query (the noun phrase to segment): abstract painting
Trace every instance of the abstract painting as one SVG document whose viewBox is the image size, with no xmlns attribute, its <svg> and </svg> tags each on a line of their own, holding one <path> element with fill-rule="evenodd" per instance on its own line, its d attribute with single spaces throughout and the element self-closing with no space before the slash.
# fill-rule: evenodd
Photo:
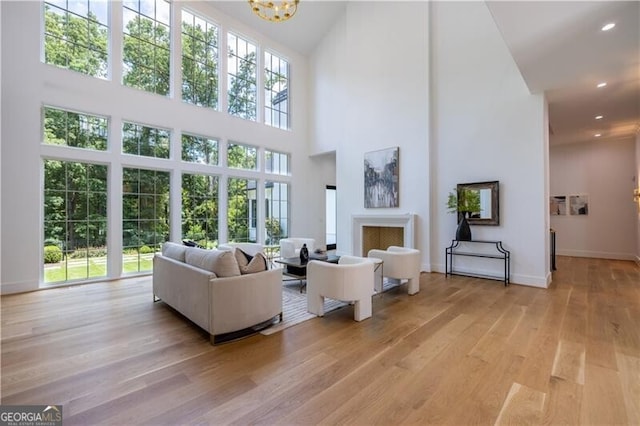
<svg viewBox="0 0 640 426">
<path fill-rule="evenodd" d="M 569 206 L 571 215 L 588 215 L 589 205 L 588 195 L 569 195 Z"/>
<path fill-rule="evenodd" d="M 566 196 L 550 196 L 550 215 L 566 215 Z"/>
<path fill-rule="evenodd" d="M 399 147 L 396 147 L 365 153 L 364 162 L 364 190 L 365 208 L 388 208 L 399 207 Z"/>
</svg>

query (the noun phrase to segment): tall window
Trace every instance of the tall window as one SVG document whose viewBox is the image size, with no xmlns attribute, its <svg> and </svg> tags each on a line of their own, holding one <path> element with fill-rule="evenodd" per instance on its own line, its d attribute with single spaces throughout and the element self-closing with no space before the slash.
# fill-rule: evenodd
<svg viewBox="0 0 640 426">
<path fill-rule="evenodd" d="M 123 84 L 132 87 L 166 96 L 170 94 L 170 3 L 166 0 L 124 0 L 123 5 Z"/>
<path fill-rule="evenodd" d="M 232 168 L 235 168 L 251 170 L 257 170 L 257 147 L 233 143 L 228 143 L 227 161 L 227 165 Z"/>
<path fill-rule="evenodd" d="M 169 173 L 151 170 L 128 168 L 123 168 L 123 184 L 122 188 L 123 206 L 123 222 L 122 226 L 123 246 L 123 273 L 139 272 L 152 270 L 152 260 L 154 253 L 160 249 L 162 243 L 168 240 L 169 236 Z"/>
<path fill-rule="evenodd" d="M 266 150 L 265 153 L 265 169 L 266 173 L 271 173 L 281 175 L 290 175 L 289 165 L 290 163 L 289 158 L 290 158 L 289 154 L 282 153 L 274 151 Z"/>
<path fill-rule="evenodd" d="M 102 0 L 52 0 L 44 2 L 44 59 L 46 63 L 69 69 L 100 78 L 106 78 L 108 74 L 109 27 L 108 12 L 108 3 Z"/>
<path fill-rule="evenodd" d="M 255 208 L 257 183 L 256 180 L 252 180 L 240 178 L 229 178 L 227 187 L 228 199 L 228 210 L 227 214 L 228 232 L 228 237 L 229 241 L 238 242 L 256 242 L 255 227 L 252 219 L 255 217 Z"/>
<path fill-rule="evenodd" d="M 217 246 L 218 236 L 218 177 L 214 176 L 194 174 L 182 174 L 182 235 L 184 239 L 188 239 L 196 241 L 201 246 L 211 248 Z"/>
<path fill-rule="evenodd" d="M 49 160 L 44 160 L 44 283 L 60 282 L 106 276 L 107 252 L 106 242 L 107 230 L 107 166 L 84 163 Z"/>
<path fill-rule="evenodd" d="M 46 144 L 70 146 L 80 148 L 99 150 L 103 151 L 107 149 L 107 141 L 108 121 L 106 118 L 62 110 L 53 108 L 44 107 L 44 141 Z"/>
<path fill-rule="evenodd" d="M 186 102 L 215 109 L 218 109 L 218 50 L 219 30 L 217 26 L 206 20 L 196 16 L 188 11 L 182 10 L 182 99 Z"/>
<path fill-rule="evenodd" d="M 288 92 L 289 72 L 289 65 L 287 61 L 269 52 L 265 52 L 264 56 L 265 64 L 265 118 L 265 124 L 283 129 L 289 129 L 289 124 L 288 114 L 289 110 Z"/>
<path fill-rule="evenodd" d="M 218 165 L 218 142 L 216 139 L 186 134 L 182 134 L 182 160 L 184 161 L 210 165 Z"/>
<path fill-rule="evenodd" d="M 265 224 L 266 240 L 267 244 L 278 244 L 280 239 L 288 237 L 289 221 L 289 184 L 269 181 L 265 182 L 265 195 L 266 199 L 265 206 Z"/>
<path fill-rule="evenodd" d="M 167 130 L 149 127 L 137 124 L 124 122 L 123 127 L 122 152 L 126 154 L 130 154 L 160 158 L 169 158 L 170 132 Z"/>
<path fill-rule="evenodd" d="M 228 66 L 227 70 L 228 78 L 228 113 L 242 118 L 255 121 L 257 114 L 257 47 L 248 41 L 232 33 L 228 33 Z"/>
</svg>

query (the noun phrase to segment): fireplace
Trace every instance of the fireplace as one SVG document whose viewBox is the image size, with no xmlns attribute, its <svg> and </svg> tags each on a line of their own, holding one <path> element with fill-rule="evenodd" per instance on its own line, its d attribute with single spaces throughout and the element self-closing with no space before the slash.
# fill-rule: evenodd
<svg viewBox="0 0 640 426">
<path fill-rule="evenodd" d="M 406 214 L 402 215 L 352 215 L 352 253 L 356 256 L 366 256 L 369 250 L 373 248 L 378 248 L 385 249 L 390 245 L 397 245 L 411 248 L 415 248 L 415 214 Z"/>
<path fill-rule="evenodd" d="M 363 226 L 362 235 L 362 252 L 365 256 L 371 249 L 380 249 L 384 250 L 388 247 L 393 245 L 396 246 L 404 246 L 404 229 L 401 227 L 377 226 Z"/>
</svg>

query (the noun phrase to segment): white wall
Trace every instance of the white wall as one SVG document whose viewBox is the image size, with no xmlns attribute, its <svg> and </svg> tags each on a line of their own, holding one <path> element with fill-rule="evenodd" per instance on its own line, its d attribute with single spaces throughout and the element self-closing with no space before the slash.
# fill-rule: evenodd
<svg viewBox="0 0 640 426">
<path fill-rule="evenodd" d="M 636 255 L 635 260 L 640 266 L 640 202 L 638 202 L 636 206 L 637 210 L 636 211 Z M 636 135 L 636 166 L 635 183 L 635 187 L 640 189 L 640 129 Z"/>
<path fill-rule="evenodd" d="M 0 102 L 0 189 L 2 186 L 2 102 Z M 2 54 L 0 53 L 0 101 L 2 98 Z M 2 223 L 2 199 L 0 196 L 0 224 Z M 2 274 L 2 253 L 0 249 L 0 278 Z M 0 26 L 2 22 L 2 2 L 0 2 Z M 0 51 L 4 50 L 2 46 L 2 31 L 0 31 Z M 2 227 L 0 226 L 0 241 L 2 241 Z"/>
<path fill-rule="evenodd" d="M 2 188 L 2 102 L 0 102 L 0 188 Z M 2 99 L 2 87 L 5 87 L 2 83 L 2 55 L 0 52 L 0 99 Z M 2 197 L 0 197 L 0 224 L 2 224 Z M 0 276 L 2 276 L 2 250 L 0 250 Z M 5 50 L 2 46 L 2 31 L 0 31 L 0 51 Z M 0 2 L 0 27 L 2 23 L 2 2 Z M 0 226 L 0 241 L 2 241 L 2 226 Z"/>
<path fill-rule="evenodd" d="M 550 147 L 550 171 L 551 195 L 567 195 L 567 209 L 570 195 L 586 194 L 589 198 L 588 215 L 582 216 L 567 215 L 561 216 L 551 216 L 551 226 L 556 232 L 557 255 L 633 260 L 635 256 L 636 244 L 636 207 L 631 199 L 635 176 L 635 141 L 631 139 L 618 141 L 598 141 L 556 146 Z"/>
<path fill-rule="evenodd" d="M 414 213 L 418 215 L 417 247 L 422 250 L 423 270 L 429 270 L 429 216 L 428 199 L 430 191 L 428 133 L 429 125 L 428 92 L 428 6 L 426 2 L 349 2 L 344 16 L 319 45 L 310 61 L 312 87 L 311 152 L 336 151 L 337 219 L 337 244 L 339 253 L 351 253 L 351 216 L 355 214 L 368 214 L 372 215 Z M 400 208 L 364 209 L 364 153 L 396 146 L 400 149 Z"/>
<path fill-rule="evenodd" d="M 433 178 L 432 191 L 432 217 L 431 264 L 434 270 L 444 272 L 444 250 L 455 236 L 456 218 L 446 210 L 447 195 L 458 183 L 500 180 L 500 226 L 472 226 L 473 239 L 502 240 L 505 248 L 511 251 L 511 282 L 544 287 L 549 283 L 549 276 L 546 165 L 547 140 L 546 133 L 546 104 L 543 96 L 530 94 L 484 2 L 432 2 L 432 94 L 433 147 L 431 164 Z M 456 260 L 461 268 L 483 273 L 499 269 L 502 265 L 490 265 L 490 261 L 480 262 Z"/>
<path fill-rule="evenodd" d="M 635 188 L 640 188 L 640 129 L 636 135 L 635 144 Z M 640 264 L 640 202 L 638 202 L 636 206 L 636 244 L 635 259 L 638 264 Z"/>
<path fill-rule="evenodd" d="M 295 176 L 291 184 L 292 217 L 291 232 L 324 238 L 324 226 L 311 218 L 307 207 L 312 204 L 314 194 L 305 186 L 317 176 L 316 164 L 309 159 L 307 142 L 308 130 L 306 108 L 308 104 L 308 69 L 306 59 L 278 44 L 262 38 L 251 29 L 230 19 L 203 2 L 192 2 L 191 6 L 211 16 L 226 29 L 231 28 L 259 43 L 263 43 L 287 58 L 292 66 L 291 93 L 292 112 L 301 112 L 294 115 L 291 131 L 285 131 L 185 104 L 179 99 L 162 97 L 122 86 L 120 82 L 122 35 L 116 30 L 112 36 L 114 57 L 112 81 L 105 81 L 40 63 L 41 2 L 2 2 L 2 139 L 2 241 L 1 254 L 4 266 L 1 277 L 2 293 L 38 289 L 41 274 L 43 235 L 42 224 L 42 159 L 62 155 L 83 161 L 95 161 L 112 164 L 110 171 L 109 239 L 108 248 L 117 252 L 121 247 L 121 206 L 119 165 L 125 165 L 158 168 L 172 172 L 172 188 L 178 188 L 181 170 L 212 171 L 204 166 L 182 164 L 179 159 L 181 130 L 259 146 L 290 153 L 292 157 L 292 170 Z M 96 152 L 41 145 L 41 108 L 45 104 L 109 117 L 112 137 L 109 152 Z M 174 157 L 158 166 L 158 160 L 120 155 L 120 134 L 123 119 L 171 129 L 174 133 L 172 140 Z M 172 198 L 172 239 L 179 238 L 179 195 Z M 109 265 L 109 278 L 118 278 L 121 269 L 119 255 Z M 122 19 L 121 3 L 114 3 L 111 12 L 113 23 Z M 174 28 L 179 28 L 180 14 L 174 13 Z M 172 81 L 179 86 L 180 77 L 178 72 Z M 229 173 L 225 170 L 218 170 L 223 179 Z M 272 177 L 258 173 L 260 181 Z M 318 197 L 325 197 L 323 185 Z M 222 215 L 227 207 L 221 206 Z M 284 177 L 277 180 L 292 180 Z"/>
</svg>

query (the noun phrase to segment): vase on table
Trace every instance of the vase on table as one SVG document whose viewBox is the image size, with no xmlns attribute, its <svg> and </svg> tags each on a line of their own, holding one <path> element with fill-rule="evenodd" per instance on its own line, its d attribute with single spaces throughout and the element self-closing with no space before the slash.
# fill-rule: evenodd
<svg viewBox="0 0 640 426">
<path fill-rule="evenodd" d="M 300 258 L 301 264 L 305 264 L 308 262 L 309 258 L 309 252 L 307 247 L 306 244 L 303 244 L 302 248 L 300 250 Z"/>
<path fill-rule="evenodd" d="M 458 225 L 456 232 L 456 240 L 461 241 L 471 241 L 471 230 L 466 218 L 467 212 L 461 212 L 461 219 Z"/>
</svg>

